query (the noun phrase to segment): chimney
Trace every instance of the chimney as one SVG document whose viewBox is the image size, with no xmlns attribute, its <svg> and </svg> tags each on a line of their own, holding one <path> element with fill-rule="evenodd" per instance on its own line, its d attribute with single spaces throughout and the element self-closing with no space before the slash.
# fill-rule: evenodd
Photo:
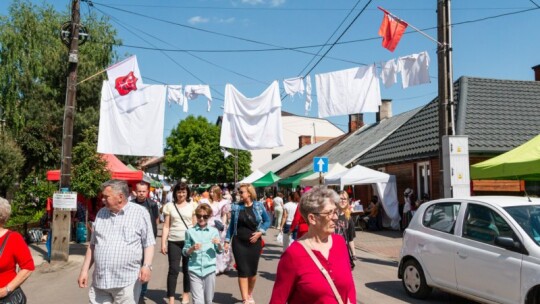
<svg viewBox="0 0 540 304">
<path fill-rule="evenodd" d="M 537 65 L 531 68 L 533 69 L 535 76 L 535 81 L 540 81 L 540 65 Z"/>
<path fill-rule="evenodd" d="M 302 135 L 300 136 L 299 137 L 299 148 L 302 148 L 303 146 L 310 145 L 311 143 L 311 136 L 309 135 Z"/>
<path fill-rule="evenodd" d="M 349 115 L 349 119 L 348 132 L 351 133 L 363 127 L 365 124 L 363 120 L 363 113 L 360 113 L 356 114 L 351 114 Z"/>
<path fill-rule="evenodd" d="M 381 106 L 379 106 L 379 111 L 376 115 L 376 122 L 379 122 L 385 119 L 391 118 L 392 116 L 392 108 L 391 99 L 382 99 L 381 104 Z"/>
</svg>

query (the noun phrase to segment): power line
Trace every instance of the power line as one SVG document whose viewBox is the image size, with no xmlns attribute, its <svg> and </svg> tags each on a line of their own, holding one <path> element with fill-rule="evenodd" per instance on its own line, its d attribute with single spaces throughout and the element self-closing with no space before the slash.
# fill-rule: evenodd
<svg viewBox="0 0 540 304">
<path fill-rule="evenodd" d="M 225 37 L 229 38 L 257 44 L 262 45 L 278 48 L 284 49 L 310 55 L 314 55 L 314 54 L 296 49 L 292 49 L 285 47 L 268 43 L 263 42 L 237 36 L 216 32 L 195 27 L 171 21 L 150 16 L 127 10 L 113 7 L 105 4 L 95 2 L 88 0 L 83 1 L 90 1 L 92 5 L 99 5 L 116 10 L 131 14 L 145 18 L 166 23 L 186 28 L 211 34 Z M 335 60 L 340 60 L 339 58 Z"/>
<path fill-rule="evenodd" d="M 130 29 L 115 17 L 107 14 L 98 8 L 93 7 L 104 15 L 107 16 L 113 20 L 123 28 L 145 42 L 155 47 L 156 46 Z M 165 52 L 160 52 L 183 70 L 193 77 L 198 80 L 202 83 L 204 83 L 204 81 L 197 76 L 175 60 Z M 213 90 L 216 92 L 220 95 L 223 96 L 219 91 Z M 146 34 L 143 30 L 141 32 Z"/>
<path fill-rule="evenodd" d="M 213 66 L 221 69 L 241 77 L 260 83 L 268 86 L 268 82 L 265 82 L 249 76 L 243 74 L 215 63 L 186 51 L 185 53 L 197 59 Z M 176 47 L 169 42 L 148 33 L 140 29 L 133 27 L 134 28 L 148 36 L 161 42 L 171 46 Z M 218 94 L 222 95 L 219 91 Z M 201 81 L 203 80 L 198 80 Z"/>
<path fill-rule="evenodd" d="M 268 7 L 230 7 L 212 6 L 213 7 L 198 6 L 165 5 L 150 5 L 126 3 L 118 3 L 116 4 L 109 4 L 114 7 L 127 7 L 154 8 L 177 9 L 209 10 L 216 10 L 239 11 L 245 10 L 246 11 L 273 11 L 278 12 L 295 11 L 306 12 L 311 11 L 315 12 L 328 11 L 349 11 L 349 8 L 290 8 Z M 468 11 L 475 10 L 497 10 L 520 9 L 524 9 L 524 7 L 472 7 L 468 8 L 451 8 L 454 10 L 464 10 Z M 393 11 L 431 11 L 434 9 L 428 9 L 416 8 L 412 9 L 404 8 L 388 8 Z M 377 11 L 377 9 L 367 9 L 370 10 Z"/>
<path fill-rule="evenodd" d="M 176 49 L 158 48 L 116 43 L 104 42 L 92 40 L 90 42 L 108 45 L 112 45 L 138 49 L 172 52 L 182 52 L 205 53 L 233 53 L 256 52 L 288 51 L 314 48 L 327 46 L 331 44 L 318 44 L 301 46 L 287 47 L 279 47 L 260 49 L 212 49 L 214 50 L 206 49 Z M 518 11 L 496 15 L 465 21 L 452 23 L 451 26 L 455 26 L 472 23 L 480 22 L 501 17 L 523 13 L 525 13 L 540 9 L 540 7 L 536 8 L 530 8 Z M 339 42 L 335 42 L 336 45 L 341 45 L 382 39 L 378 36 L 373 37 L 351 40 Z M 356 64 L 362 64 L 357 62 L 328 56 L 327 58 L 341 61 Z M 423 31 L 437 29 L 437 26 L 420 29 Z M 404 33 L 405 35 L 416 33 L 416 31 L 409 31 Z M 313 53 L 305 52 L 305 54 L 312 55 L 317 55 Z"/>
<path fill-rule="evenodd" d="M 305 75 L 309 75 L 313 70 L 324 58 L 333 48 L 336 44 L 344 35 L 365 10 L 367 7 L 372 1 L 373 0 L 369 0 L 363 8 L 350 23 L 345 29 L 342 33 L 324 54 L 319 59 L 315 64 Z"/>
<path fill-rule="evenodd" d="M 361 0 L 358 0 L 354 6 L 345 17 L 334 31 L 321 47 L 319 49 L 316 54 L 315 54 L 301 71 L 299 74 L 302 75 L 303 73 L 315 59 L 320 53 L 330 40 L 337 32 L 353 12 L 354 10 L 359 4 Z"/>
</svg>

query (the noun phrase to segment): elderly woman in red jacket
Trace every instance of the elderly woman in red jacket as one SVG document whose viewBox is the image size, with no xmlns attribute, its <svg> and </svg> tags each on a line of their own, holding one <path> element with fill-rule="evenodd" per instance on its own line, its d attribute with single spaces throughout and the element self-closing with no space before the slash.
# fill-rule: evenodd
<svg viewBox="0 0 540 304">
<path fill-rule="evenodd" d="M 26 298 L 20 287 L 24 281 L 28 278 L 35 269 L 34 262 L 29 249 L 23 238 L 19 233 L 3 228 L 11 214 L 11 207 L 8 201 L 0 196 L 0 285 L 0 301 L 9 300 L 5 297 L 17 297 L 25 299 L 22 303 L 26 302 Z M 19 271 L 16 270 L 18 265 Z"/>
<path fill-rule="evenodd" d="M 279 262 L 270 304 L 309 304 L 356 303 L 356 291 L 349 263 L 349 258 L 346 244 L 343 237 L 334 233 L 339 212 L 337 206 L 340 198 L 335 191 L 324 187 L 316 187 L 303 194 L 298 208 L 302 216 L 306 221 L 309 227 L 307 233 L 284 252 Z M 328 280 L 318 266 L 324 267 L 330 277 Z M 335 285 L 337 293 L 333 291 L 331 284 Z"/>
</svg>

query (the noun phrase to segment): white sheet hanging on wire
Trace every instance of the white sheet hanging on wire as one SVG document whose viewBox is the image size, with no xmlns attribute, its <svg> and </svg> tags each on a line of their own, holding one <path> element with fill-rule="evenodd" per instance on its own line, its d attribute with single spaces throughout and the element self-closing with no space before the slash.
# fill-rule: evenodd
<svg viewBox="0 0 540 304">
<path fill-rule="evenodd" d="M 173 102 L 177 104 L 182 107 L 183 111 L 184 112 L 188 112 L 188 103 L 182 91 L 182 85 L 167 85 L 167 99 L 169 103 Z"/>
<path fill-rule="evenodd" d="M 199 96 L 202 95 L 206 97 L 207 99 L 207 111 L 210 111 L 211 107 L 212 98 L 209 85 L 186 85 L 184 89 L 184 93 L 187 100 L 191 100 L 195 99 Z"/>
<path fill-rule="evenodd" d="M 305 77 L 306 87 L 306 97 L 305 106 L 306 116 L 311 109 L 312 99 L 312 86 L 310 74 Z"/>
<path fill-rule="evenodd" d="M 144 99 L 146 103 L 128 112 L 123 112 L 118 106 L 108 82 L 104 80 L 101 94 L 100 115 L 97 152 L 108 154 L 143 156 L 154 156 L 158 157 L 163 156 L 163 140 L 164 116 L 166 93 L 166 85 L 143 85 L 136 91 L 131 93 L 141 94 L 138 96 Z"/>
<path fill-rule="evenodd" d="M 315 75 L 319 114 L 319 118 L 368 112 L 378 112 L 381 104 L 381 99 L 379 79 L 377 75 L 375 65 L 368 66 Z"/>
<path fill-rule="evenodd" d="M 251 150 L 277 147 L 283 145 L 283 141 L 281 115 L 281 101 L 278 82 L 274 81 L 259 97 L 247 98 L 241 93 L 231 84 L 225 84 L 224 110 L 220 140 L 220 146 L 225 147 L 246 150 Z"/>
<path fill-rule="evenodd" d="M 397 62 L 398 66 L 398 70 L 401 72 L 402 84 L 403 88 L 407 88 L 411 86 L 419 85 L 431 82 L 429 74 L 429 66 L 430 58 L 427 52 L 425 51 L 420 53 L 406 56 L 398 58 Z"/>
<path fill-rule="evenodd" d="M 294 96 L 296 94 L 303 94 L 305 89 L 304 86 L 304 79 L 301 77 L 294 77 L 296 78 L 292 78 L 284 79 L 283 82 L 285 93 L 290 96 Z"/>
</svg>

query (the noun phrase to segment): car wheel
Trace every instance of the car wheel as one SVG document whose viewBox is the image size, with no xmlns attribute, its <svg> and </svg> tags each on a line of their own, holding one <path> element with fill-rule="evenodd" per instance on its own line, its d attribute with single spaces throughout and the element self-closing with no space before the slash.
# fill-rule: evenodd
<svg viewBox="0 0 540 304">
<path fill-rule="evenodd" d="M 406 291 L 410 296 L 415 298 L 422 299 L 426 298 L 431 292 L 432 288 L 427 285 L 423 270 L 419 264 L 414 260 L 409 260 L 404 263 L 404 268 L 402 279 L 403 286 Z"/>
</svg>

